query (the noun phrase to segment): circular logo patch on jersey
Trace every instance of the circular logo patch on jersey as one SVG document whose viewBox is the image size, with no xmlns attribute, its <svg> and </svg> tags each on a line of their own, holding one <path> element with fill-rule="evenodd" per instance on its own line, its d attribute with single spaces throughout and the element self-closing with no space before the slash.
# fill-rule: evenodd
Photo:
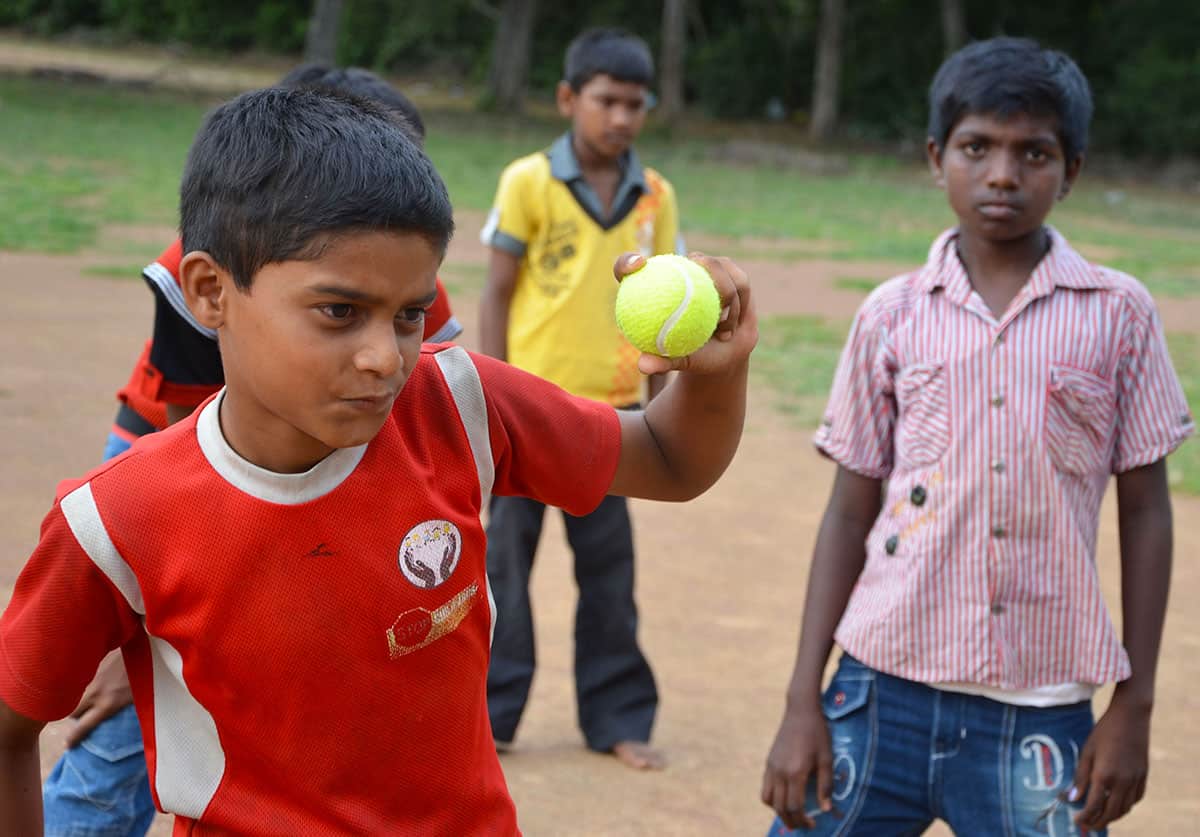
<svg viewBox="0 0 1200 837">
<path fill-rule="evenodd" d="M 399 551 L 399 566 L 406 578 L 418 588 L 432 589 L 446 582 L 454 572 L 461 554 L 461 533 L 454 524 L 445 520 L 430 520 L 417 525 L 409 531 L 403 539 Z"/>
</svg>

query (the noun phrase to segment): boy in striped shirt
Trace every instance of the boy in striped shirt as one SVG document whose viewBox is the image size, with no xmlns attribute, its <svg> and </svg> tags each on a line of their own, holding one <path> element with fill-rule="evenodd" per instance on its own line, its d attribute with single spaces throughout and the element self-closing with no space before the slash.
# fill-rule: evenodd
<svg viewBox="0 0 1200 837">
<path fill-rule="evenodd" d="M 1172 528 L 1165 459 L 1194 429 L 1153 302 L 1137 279 L 1086 261 L 1044 220 L 1080 174 L 1092 108 L 1088 83 L 1072 60 L 1027 40 L 999 38 L 972 44 L 946 60 L 930 87 L 929 162 L 959 222 L 935 241 L 925 267 L 884 284 L 866 299 L 852 327 L 815 445 L 839 466 L 814 552 L 800 642 L 783 720 L 767 761 L 761 797 L 778 815 L 771 834 L 917 834 L 940 818 L 960 834 L 1071 834 L 1102 831 L 1143 797 L 1154 681 L 1170 573 Z M 1122 565 L 1123 636 L 1118 636 L 1106 611 L 1095 565 L 1098 515 L 1109 474 L 1116 474 Z M 1097 686 L 1117 682 L 1110 706 L 1094 725 L 1089 702 Z M 821 676 L 834 641 L 844 650 L 838 669 L 822 695 Z"/>
</svg>

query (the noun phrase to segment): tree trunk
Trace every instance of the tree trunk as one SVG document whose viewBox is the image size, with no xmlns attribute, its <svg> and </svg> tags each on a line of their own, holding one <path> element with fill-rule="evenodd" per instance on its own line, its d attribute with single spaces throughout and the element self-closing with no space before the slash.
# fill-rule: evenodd
<svg viewBox="0 0 1200 837">
<path fill-rule="evenodd" d="M 844 0 L 822 0 L 819 28 L 812 103 L 812 117 L 810 125 L 810 140 L 821 141 L 832 135 L 837 123 L 838 115 L 844 8 Z"/>
<path fill-rule="evenodd" d="M 670 125 L 676 124 L 681 116 L 684 108 L 684 61 L 686 49 L 686 20 L 687 0 L 664 0 L 663 7 L 662 30 L 661 65 L 659 77 L 661 98 L 660 105 L 663 118 Z"/>
<path fill-rule="evenodd" d="M 490 105 L 501 112 L 518 112 L 522 110 L 530 58 L 533 23 L 536 15 L 536 0 L 504 0 L 500 12 L 493 48 L 488 83 L 487 99 Z"/>
<path fill-rule="evenodd" d="M 964 10 L 962 0 L 940 0 L 944 47 L 945 53 L 948 55 L 965 45 L 967 38 Z"/>
<path fill-rule="evenodd" d="M 304 61 L 333 66 L 336 62 L 336 51 L 343 4 L 343 0 L 314 0 L 306 34 L 304 53 Z"/>
</svg>

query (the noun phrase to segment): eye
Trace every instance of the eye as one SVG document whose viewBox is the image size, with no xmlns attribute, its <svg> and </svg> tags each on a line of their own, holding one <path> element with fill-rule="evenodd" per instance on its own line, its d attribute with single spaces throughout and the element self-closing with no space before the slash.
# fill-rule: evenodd
<svg viewBox="0 0 1200 837">
<path fill-rule="evenodd" d="M 1032 148 L 1027 151 L 1027 156 L 1030 161 L 1037 163 L 1045 162 L 1049 157 L 1045 150 L 1038 148 Z"/>
<path fill-rule="evenodd" d="M 339 321 L 345 321 L 351 318 L 355 312 L 354 306 L 346 303 L 331 303 L 318 306 L 318 310 L 327 317 L 332 320 Z"/>
<path fill-rule="evenodd" d="M 982 155 L 985 151 L 985 147 L 983 143 L 977 140 L 971 140 L 963 144 L 962 148 L 965 154 L 969 157 L 977 157 Z"/>
<path fill-rule="evenodd" d="M 407 326 L 414 326 L 423 324 L 426 316 L 426 309 L 419 307 L 411 307 L 403 310 L 397 317 L 397 322 L 401 323 Z"/>
</svg>

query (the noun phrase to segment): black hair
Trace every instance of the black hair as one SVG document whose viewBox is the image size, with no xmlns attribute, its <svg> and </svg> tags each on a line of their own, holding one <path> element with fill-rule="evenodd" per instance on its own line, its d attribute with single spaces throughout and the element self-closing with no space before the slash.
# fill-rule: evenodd
<svg viewBox="0 0 1200 837">
<path fill-rule="evenodd" d="M 181 230 L 184 252 L 203 250 L 231 274 L 238 288 L 248 289 L 258 271 L 267 263 L 317 258 L 330 236 L 348 232 L 377 231 L 411 232 L 424 236 L 442 256 L 453 231 L 452 210 L 445 185 L 428 158 L 389 110 L 369 101 L 310 89 L 269 88 L 245 93 L 211 111 L 189 150 L 181 186 Z"/>
<path fill-rule="evenodd" d="M 316 63 L 306 63 L 298 66 L 285 75 L 277 85 L 281 87 L 303 87 L 350 95 L 376 102 L 400 114 L 411 127 L 417 141 L 423 143 L 425 136 L 425 124 L 416 106 L 398 90 L 376 74 L 359 67 L 338 68 Z"/>
<path fill-rule="evenodd" d="M 1091 92 L 1086 78 L 1073 60 L 1062 52 L 1043 48 L 1035 41 L 1022 38 L 999 37 L 970 44 L 946 58 L 932 81 L 929 92 L 929 135 L 940 150 L 957 123 L 968 114 L 991 114 L 1004 118 L 1019 113 L 1056 117 L 1058 134 L 1067 162 L 1072 161 L 1086 150 L 1093 107 Z"/>
<path fill-rule="evenodd" d="M 569 45 L 566 51 L 564 66 L 564 79 L 576 93 L 593 78 L 599 75 L 607 75 L 619 81 L 651 86 L 654 78 L 654 61 L 650 50 L 645 41 L 639 37 L 619 28 L 594 28 L 583 31 Z"/>
</svg>

